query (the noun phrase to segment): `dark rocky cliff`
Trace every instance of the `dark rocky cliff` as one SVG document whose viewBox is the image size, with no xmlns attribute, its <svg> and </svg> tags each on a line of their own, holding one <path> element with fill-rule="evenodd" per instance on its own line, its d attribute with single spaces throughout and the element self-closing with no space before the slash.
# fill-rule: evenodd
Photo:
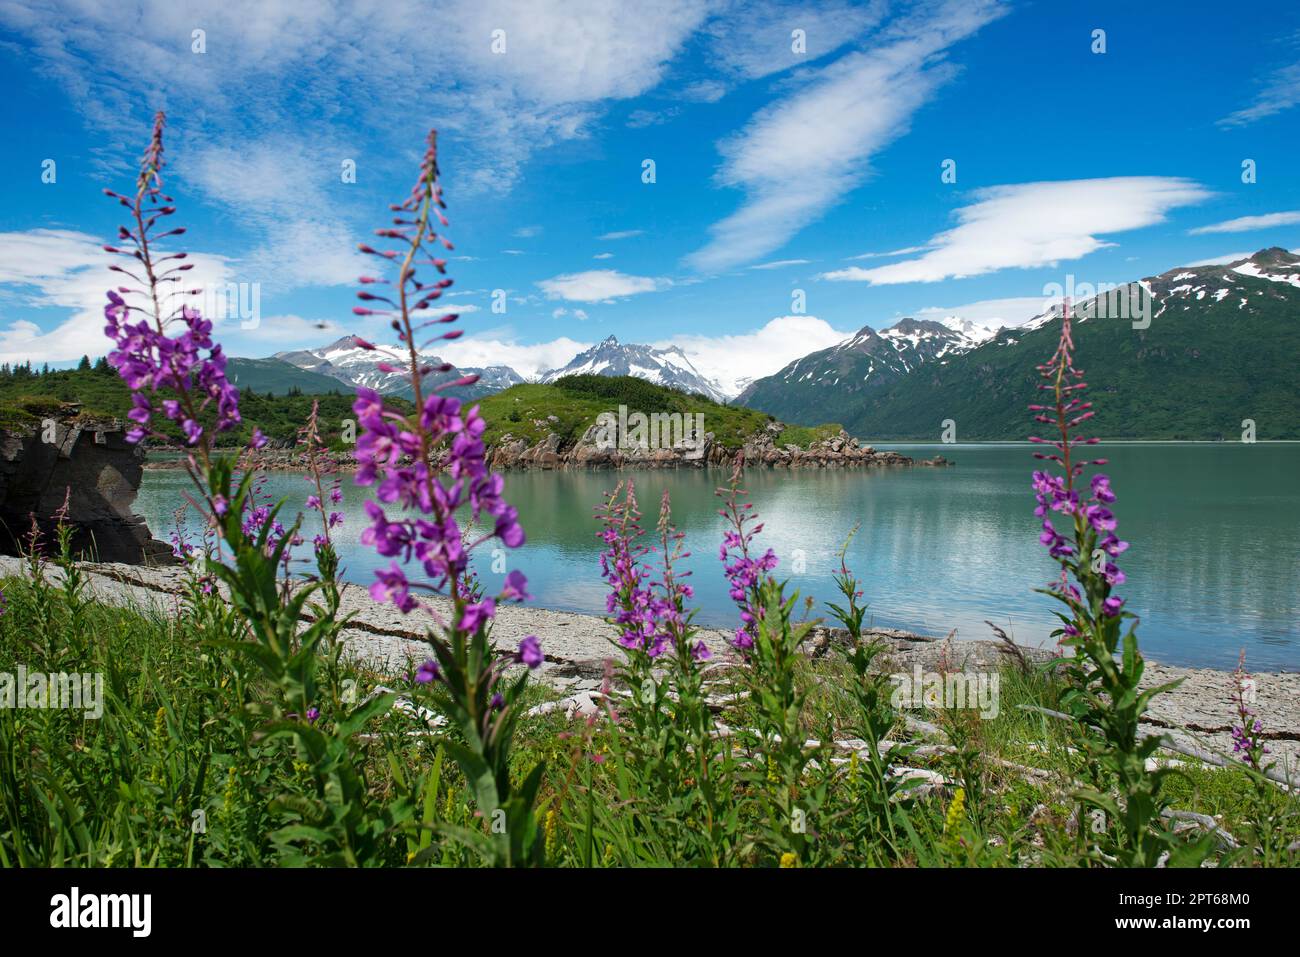
<svg viewBox="0 0 1300 957">
<path fill-rule="evenodd" d="M 52 531 L 55 513 L 68 496 L 70 524 L 75 525 L 74 550 L 100 561 L 132 563 L 168 563 L 171 559 L 169 546 L 154 540 L 142 517 L 130 513 L 143 475 L 144 450 L 125 441 L 121 420 L 98 418 L 80 414 L 74 405 L 40 415 L 17 414 L 0 425 L 0 552 L 14 554 L 30 530 L 33 514 L 47 536 Z"/>
</svg>

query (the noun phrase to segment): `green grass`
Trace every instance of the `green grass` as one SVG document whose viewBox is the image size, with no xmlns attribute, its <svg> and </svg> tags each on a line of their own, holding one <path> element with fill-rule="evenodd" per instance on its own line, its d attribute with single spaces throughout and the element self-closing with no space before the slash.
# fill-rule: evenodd
<svg viewBox="0 0 1300 957">
<path fill-rule="evenodd" d="M 828 423 L 815 426 L 788 426 L 781 434 L 777 440 L 781 446 L 792 444 L 805 448 L 815 442 L 819 442 L 834 437 L 839 434 L 843 427 L 838 423 Z"/>
<path fill-rule="evenodd" d="M 632 377 L 611 377 L 584 375 L 563 378 L 552 384 L 520 384 L 478 401 L 487 424 L 486 441 L 494 445 L 505 433 L 535 443 L 544 439 L 550 433 L 558 433 L 564 446 L 577 441 L 602 413 L 617 413 L 620 405 L 627 407 L 629 415 L 639 412 L 647 415 L 657 413 L 702 414 L 705 432 L 714 432 L 717 441 L 727 448 L 738 448 L 747 437 L 763 429 L 772 417 L 754 410 L 720 404 L 698 394 L 689 395 Z"/>
<path fill-rule="evenodd" d="M 100 672 L 105 678 L 104 714 L 96 721 L 69 710 L 0 709 L 0 866 L 271 866 L 300 859 L 283 836 L 285 796 L 314 801 L 311 774 L 292 744 L 262 736 L 258 707 L 268 693 L 245 660 L 213 640 L 240 638 L 240 629 L 217 602 L 200 599 L 172 610 L 114 607 L 80 599 L 60 587 L 19 578 L 0 581 L 7 607 L 0 619 L 0 672 Z M 973 771 L 940 749 L 907 762 L 954 779 L 974 772 L 981 797 L 969 798 L 959 826 L 944 829 L 955 795 L 951 786 L 906 801 L 904 836 L 897 845 L 861 831 L 856 813 L 860 772 L 842 764 L 831 777 L 817 825 L 816 862 L 828 866 L 1002 866 L 1083 863 L 1078 841 L 1068 831 L 1071 779 L 1082 772 L 1069 748 L 1069 726 L 1021 709 L 1020 704 L 1054 706 L 1060 689 L 1050 675 L 1003 670 L 999 716 L 984 722 L 959 712 L 921 713 L 972 751 Z M 547 769 L 539 800 L 551 866 L 610 866 L 635 862 L 627 854 L 670 853 L 651 840 L 637 853 L 603 830 L 587 836 L 591 802 L 614 816 L 647 814 L 644 809 L 615 806 L 621 775 L 639 773 L 635 764 L 621 764 L 617 727 L 602 720 L 591 726 L 556 711 L 523 721 L 511 759 L 517 775 L 545 760 Z M 367 740 L 356 742 L 369 802 L 380 805 L 405 799 L 432 825 L 389 834 L 374 864 L 470 866 L 477 859 L 436 827 L 483 828 L 466 783 L 442 749 L 443 736 L 408 733 L 427 730 L 414 718 L 392 711 L 367 727 Z M 1177 807 L 1217 816 L 1239 837 L 1251 833 L 1254 787 L 1245 775 L 1190 766 L 1169 785 Z M 802 722 L 809 736 L 830 725 L 840 738 L 853 723 L 852 671 L 833 656 L 799 663 L 796 679 L 805 696 Z M 325 687 L 408 686 L 407 679 L 344 663 Z M 739 772 L 730 781 L 741 831 L 761 826 L 751 799 L 755 781 Z M 744 866 L 774 863 L 755 847 L 740 841 L 726 863 Z M 739 728 L 754 717 L 752 705 L 742 700 L 719 716 L 726 725 Z M 1027 778 L 999 764 L 1004 760 L 1048 771 L 1047 779 Z M 558 697 L 557 691 L 535 684 L 523 706 Z M 1290 798 L 1283 817 L 1287 840 L 1296 829 L 1296 799 Z M 338 706 L 326 691 L 321 702 L 322 726 L 334 718 Z M 698 864 L 695 860 L 653 859 L 641 863 Z M 890 736 L 906 735 L 901 719 Z"/>
</svg>

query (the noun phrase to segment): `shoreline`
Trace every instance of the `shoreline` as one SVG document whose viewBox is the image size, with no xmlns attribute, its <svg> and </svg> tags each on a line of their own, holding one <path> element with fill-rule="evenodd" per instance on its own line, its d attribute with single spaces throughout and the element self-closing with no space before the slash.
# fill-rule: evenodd
<svg viewBox="0 0 1300 957">
<path fill-rule="evenodd" d="M 599 688 L 605 676 L 606 661 L 618 653 L 611 626 L 600 616 L 521 605 L 501 605 L 492 633 L 495 646 L 513 649 L 525 635 L 538 635 L 546 658 L 537 676 L 552 688 L 570 694 Z M 1142 722 L 1154 733 L 1173 732 L 1178 739 L 1218 753 L 1232 754 L 1232 671 L 1171 666 L 1147 659 L 1143 688 L 1181 679 L 1181 686 L 1156 697 Z M 404 615 L 391 605 L 374 603 L 364 585 L 341 582 L 341 613 L 354 616 L 342 633 L 345 654 L 377 670 L 400 675 L 410 662 L 426 658 L 422 617 Z M 980 638 L 950 641 L 879 627 L 867 633 L 885 645 L 881 670 L 908 674 L 918 666 L 924 671 L 938 671 L 941 659 L 951 671 L 994 671 L 1015 663 L 1013 651 L 999 642 Z M 185 569 L 177 566 L 158 567 L 82 562 L 90 595 L 106 603 L 176 614 L 180 608 Z M 1273 757 L 1293 769 L 1300 765 L 1300 672 L 1258 672 L 1256 710 L 1260 715 Z M 698 634 L 721 664 L 740 665 L 740 659 L 727 642 L 729 631 L 700 627 Z M 813 658 L 824 657 L 835 643 L 835 630 L 819 626 L 812 631 L 809 653 Z M 0 577 L 22 577 L 24 569 L 20 558 L 0 555 Z M 1014 646 L 1030 662 L 1045 662 L 1056 656 L 1048 649 Z M 446 599 L 434 600 L 435 610 L 446 609 Z M 46 574 L 58 578 L 60 570 L 50 567 Z"/>
</svg>

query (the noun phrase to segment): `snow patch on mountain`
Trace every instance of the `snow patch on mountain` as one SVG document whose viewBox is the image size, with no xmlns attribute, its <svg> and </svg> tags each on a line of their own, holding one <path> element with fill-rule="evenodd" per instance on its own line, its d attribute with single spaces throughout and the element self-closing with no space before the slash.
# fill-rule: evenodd
<svg viewBox="0 0 1300 957">
<path fill-rule="evenodd" d="M 279 352 L 272 357 L 303 369 L 331 377 L 352 388 L 369 388 L 381 394 L 409 392 L 409 377 L 405 370 L 409 360 L 408 354 L 392 347 L 378 346 L 372 349 L 364 348 L 356 336 L 346 336 L 319 349 Z M 526 380 L 509 366 L 491 366 L 479 368 L 457 368 L 453 366 L 446 371 L 431 373 L 430 383 L 449 381 L 471 375 L 479 375 L 479 382 L 460 390 L 464 395 L 475 397 L 496 392 Z M 422 354 L 421 358 L 435 369 L 449 364 L 436 355 Z M 379 368 L 380 363 L 396 366 L 399 371 L 385 371 Z"/>
</svg>

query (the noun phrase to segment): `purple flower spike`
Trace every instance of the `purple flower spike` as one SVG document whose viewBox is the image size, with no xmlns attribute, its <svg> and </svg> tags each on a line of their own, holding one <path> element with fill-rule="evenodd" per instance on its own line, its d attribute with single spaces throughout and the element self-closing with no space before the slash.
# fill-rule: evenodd
<svg viewBox="0 0 1300 957">
<path fill-rule="evenodd" d="M 401 215 L 389 226 L 375 231 L 388 249 L 362 244 L 359 251 L 383 261 L 406 263 L 394 277 L 363 276 L 360 284 L 396 287 L 383 296 L 362 288 L 357 295 L 362 301 L 387 305 L 389 310 L 353 309 L 359 315 L 387 314 L 401 342 L 411 350 L 409 366 L 401 370 L 387 362 L 376 367 L 408 374 L 416 412 L 408 414 L 386 406 L 383 397 L 372 389 L 358 388 L 353 406 L 361 431 L 355 451 L 357 485 L 375 487 L 375 500 L 364 503 L 371 523 L 361 534 L 361 542 L 404 564 L 414 559 L 422 565 L 425 579 L 418 587 L 451 595 L 459 617 L 448 628 L 463 632 L 477 632 L 495 616 L 495 600 L 481 597 L 470 566 L 470 550 L 493 536 L 509 548 L 519 548 L 526 539 L 516 511 L 503 497 L 504 479 L 488 470 L 483 435 L 487 427 L 476 406 L 465 411 L 460 400 L 445 396 L 425 382 L 427 375 L 440 369 L 419 354 L 421 331 L 431 324 L 456 321 L 454 313 L 432 321 L 418 315 L 443 294 L 453 280 L 420 281 L 417 270 L 431 264 L 441 277 L 446 271 L 446 261 L 431 256 L 429 245 L 451 246 L 435 229 L 447 225 L 437 162 L 436 133 L 430 133 L 418 180 L 405 201 L 390 208 Z M 405 579 L 397 584 L 395 563 L 372 589 L 372 594 L 412 604 Z M 523 576 L 512 572 L 500 600 L 527 599 Z M 468 542 L 461 528 L 480 523 L 492 529 L 491 535 Z M 470 517 L 457 518 L 466 509 Z"/>
<path fill-rule="evenodd" d="M 1083 500 L 1076 485 L 1088 465 L 1105 465 L 1105 459 L 1083 460 L 1075 457 L 1076 448 L 1097 443 L 1095 439 L 1071 435 L 1071 430 L 1091 417 L 1091 404 L 1082 398 L 1086 387 L 1082 372 L 1075 367 L 1069 308 L 1063 311 L 1061 337 L 1050 361 L 1038 367 L 1044 383 L 1039 387 L 1054 394 L 1053 405 L 1031 405 L 1036 421 L 1055 426 L 1060 437 L 1054 440 L 1034 436 L 1033 442 L 1054 447 L 1056 453 L 1036 453 L 1037 458 L 1057 463 L 1060 475 L 1044 470 L 1033 472 L 1031 483 L 1037 503 L 1034 514 L 1042 519 L 1039 541 L 1061 566 L 1061 575 L 1048 589 L 1070 606 L 1074 620 L 1065 622 L 1059 634 L 1072 641 L 1103 633 L 1105 620 L 1119 618 L 1125 599 L 1110 593 L 1111 588 L 1124 584 L 1126 576 L 1114 560 L 1129 547 L 1115 533 L 1119 522 L 1109 506 L 1117 500 L 1108 475 L 1096 472 L 1089 480 L 1090 498 Z M 1048 516 L 1053 512 L 1069 517 L 1070 537 L 1058 530 Z M 1101 597 L 1101 619 L 1093 620 L 1088 604 Z"/>
</svg>

